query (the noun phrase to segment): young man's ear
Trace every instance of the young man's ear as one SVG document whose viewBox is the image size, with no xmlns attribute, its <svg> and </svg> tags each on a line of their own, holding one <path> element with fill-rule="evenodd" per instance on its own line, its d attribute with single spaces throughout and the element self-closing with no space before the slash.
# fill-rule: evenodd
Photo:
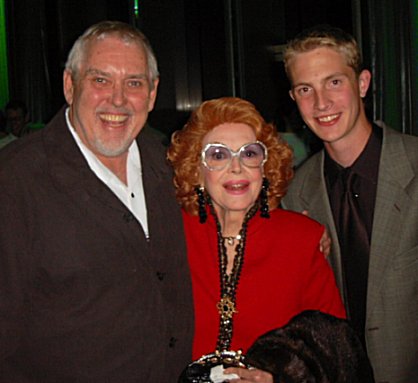
<svg viewBox="0 0 418 383">
<path fill-rule="evenodd" d="M 359 76 L 358 83 L 359 81 L 359 89 L 360 95 L 363 99 L 366 96 L 368 89 L 370 85 L 371 77 L 371 72 L 365 69 L 366 70 L 362 70 Z"/>
<path fill-rule="evenodd" d="M 289 91 L 289 95 L 292 100 L 295 101 L 295 97 L 294 96 L 293 91 L 291 88 Z"/>
</svg>

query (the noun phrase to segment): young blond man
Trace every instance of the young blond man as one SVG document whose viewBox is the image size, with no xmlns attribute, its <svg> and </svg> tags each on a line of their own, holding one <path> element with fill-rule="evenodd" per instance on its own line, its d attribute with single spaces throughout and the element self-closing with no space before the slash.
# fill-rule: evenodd
<svg viewBox="0 0 418 383">
<path fill-rule="evenodd" d="M 362 67 L 360 51 L 353 37 L 339 29 L 325 26 L 319 26 L 303 32 L 288 44 L 284 57 L 286 71 L 291 84 L 290 96 L 296 102 L 302 117 L 310 129 L 323 141 L 324 149 L 308 160 L 298 171 L 283 202 L 284 207 L 298 211 L 306 210 L 311 217 L 327 225 L 333 243 L 329 260 L 332 266 L 352 324 L 362 338 L 373 366 L 376 382 L 405 383 L 415 381 L 418 374 L 418 138 L 401 134 L 382 123 L 376 124 L 368 120 L 363 102 L 370 85 L 371 73 Z M 350 173 L 354 179 L 350 197 L 359 212 L 360 217 L 350 232 L 345 231 L 343 213 L 344 175 Z M 364 229 L 364 240 L 360 241 L 358 231 L 361 225 Z"/>
</svg>

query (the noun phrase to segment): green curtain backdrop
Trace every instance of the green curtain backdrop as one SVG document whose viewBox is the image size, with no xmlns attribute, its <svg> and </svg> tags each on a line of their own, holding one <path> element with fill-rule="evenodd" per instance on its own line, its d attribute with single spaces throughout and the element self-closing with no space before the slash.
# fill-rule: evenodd
<svg viewBox="0 0 418 383">
<path fill-rule="evenodd" d="M 373 72 L 373 93 L 374 119 L 384 121 L 395 129 L 406 133 L 418 135 L 417 104 L 418 99 L 417 88 L 417 78 L 418 24 L 418 0 L 367 0 L 367 12 L 363 13 L 363 30 L 369 34 L 364 47 L 369 51 L 371 68 Z"/>
<path fill-rule="evenodd" d="M 6 29 L 5 6 L 5 0 L 0 0 L 0 109 L 3 109 L 9 98 L 8 77 L 7 52 L 6 37 Z"/>
</svg>

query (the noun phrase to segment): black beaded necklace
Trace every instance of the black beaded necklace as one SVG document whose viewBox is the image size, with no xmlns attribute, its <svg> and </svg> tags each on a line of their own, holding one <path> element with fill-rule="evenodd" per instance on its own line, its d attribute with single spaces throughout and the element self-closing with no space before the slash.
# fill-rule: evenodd
<svg viewBox="0 0 418 383">
<path fill-rule="evenodd" d="M 220 279 L 220 300 L 217 304 L 217 308 L 220 315 L 220 324 L 216 350 L 221 352 L 229 350 L 232 339 L 233 331 L 233 315 L 237 312 L 235 307 L 236 299 L 236 292 L 239 281 L 244 259 L 245 246 L 248 221 L 252 218 L 258 209 L 258 205 L 256 203 L 246 214 L 239 234 L 240 238 L 235 248 L 236 253 L 234 258 L 233 267 L 230 275 L 227 274 L 227 252 L 225 244 L 225 239 L 222 235 L 222 228 L 210 200 L 209 205 L 211 213 L 214 216 L 217 228 L 218 248 Z"/>
</svg>

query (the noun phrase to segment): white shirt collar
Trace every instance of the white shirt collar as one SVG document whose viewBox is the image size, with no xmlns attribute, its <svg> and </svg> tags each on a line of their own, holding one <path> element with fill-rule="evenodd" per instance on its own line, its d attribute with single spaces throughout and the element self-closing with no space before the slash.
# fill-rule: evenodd
<svg viewBox="0 0 418 383">
<path fill-rule="evenodd" d="M 106 185 L 111 189 L 114 194 L 118 197 L 140 222 L 147 237 L 149 236 L 148 230 L 147 213 L 146 204 L 142 179 L 142 170 L 140 152 L 136 140 L 133 141 L 128 150 L 127 165 L 127 186 L 96 157 L 94 153 L 83 143 L 70 121 L 69 116 L 69 108 L 67 108 L 65 114 L 67 125 L 75 141 L 93 173 Z"/>
</svg>

